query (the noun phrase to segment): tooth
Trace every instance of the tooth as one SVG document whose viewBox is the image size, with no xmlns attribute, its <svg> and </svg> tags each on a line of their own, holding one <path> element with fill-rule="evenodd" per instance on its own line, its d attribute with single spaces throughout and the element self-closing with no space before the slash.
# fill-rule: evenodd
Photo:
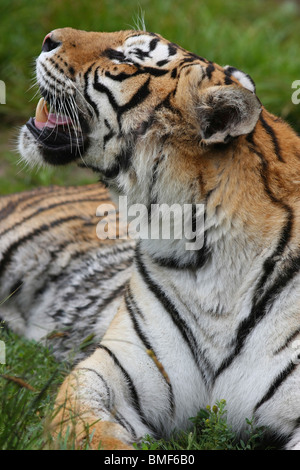
<svg viewBox="0 0 300 470">
<path fill-rule="evenodd" d="M 35 119 L 36 121 L 42 123 L 46 123 L 48 120 L 48 112 L 46 102 L 44 99 L 45 98 L 41 98 L 38 103 L 36 110 Z"/>
</svg>

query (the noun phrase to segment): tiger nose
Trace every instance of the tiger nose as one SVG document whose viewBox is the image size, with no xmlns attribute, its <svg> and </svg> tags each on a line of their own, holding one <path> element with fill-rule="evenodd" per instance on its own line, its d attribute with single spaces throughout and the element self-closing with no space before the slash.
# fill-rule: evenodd
<svg viewBox="0 0 300 470">
<path fill-rule="evenodd" d="M 54 40 L 53 37 L 52 33 L 48 33 L 45 37 L 43 41 L 42 48 L 42 52 L 47 52 L 51 51 L 55 49 L 60 45 L 61 45 L 61 42 L 57 41 Z"/>
</svg>

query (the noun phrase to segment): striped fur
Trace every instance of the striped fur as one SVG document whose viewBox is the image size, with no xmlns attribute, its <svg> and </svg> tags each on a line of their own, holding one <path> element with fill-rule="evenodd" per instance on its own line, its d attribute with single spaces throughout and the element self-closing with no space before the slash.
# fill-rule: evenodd
<svg viewBox="0 0 300 470">
<path fill-rule="evenodd" d="M 53 109 L 67 113 L 73 124 L 79 147 L 55 150 L 55 139 L 51 149 L 30 123 L 21 131 L 19 147 L 24 159 L 31 164 L 63 164 L 73 160 L 96 171 L 114 196 L 127 195 L 130 204 L 205 204 L 205 241 L 202 250 L 186 252 L 181 240 L 141 240 L 137 245 L 130 279 L 126 285 L 133 244 L 102 244 L 80 235 L 76 247 L 84 253 L 61 266 L 58 259 L 64 260 L 65 245 L 71 236 L 65 227 L 76 227 L 86 233 L 82 219 L 77 219 L 80 208 L 86 209 L 80 200 L 71 209 L 68 192 L 57 192 L 54 200 L 66 200 L 66 205 L 52 207 L 46 189 L 30 212 L 13 213 L 14 197 L 4 199 L 2 213 L 11 212 L 12 221 L 4 220 L 4 227 L 14 227 L 15 242 L 5 235 L 1 240 L 7 293 L 24 278 L 16 267 L 22 259 L 22 270 L 33 273 L 25 286 L 35 303 L 30 312 L 34 319 L 44 318 L 39 301 L 34 296 L 34 289 L 44 289 L 42 300 L 54 306 L 61 326 L 66 321 L 77 342 L 86 321 L 86 333 L 92 332 L 90 317 L 101 324 L 103 295 L 107 283 L 109 300 L 125 291 L 112 322 L 92 355 L 80 362 L 62 386 L 57 401 L 58 405 L 67 400 L 67 405 L 55 418 L 54 425 L 59 428 L 71 411 L 81 414 L 74 428 L 79 440 L 85 435 L 83 422 L 93 424 L 93 446 L 126 448 L 146 433 L 168 437 L 174 428 L 186 428 L 190 417 L 202 407 L 221 399 L 227 399 L 229 421 L 237 432 L 243 434 L 247 418 L 254 417 L 256 422 L 286 440 L 286 448 L 300 448 L 300 372 L 295 345 L 300 339 L 300 216 L 299 205 L 300 139 L 289 126 L 268 112 L 257 99 L 252 78 L 233 67 L 221 67 L 151 33 L 131 31 L 115 33 L 87 33 L 66 28 L 51 33 L 37 62 L 37 78 L 43 95 Z M 27 216 L 48 204 L 53 219 L 48 218 L 43 233 L 22 227 Z M 44 245 L 51 261 L 38 261 L 31 271 L 27 250 L 43 250 Z M 20 205 L 36 200 L 36 193 L 23 195 Z M 12 308 L 21 312 L 20 325 L 25 323 L 17 295 Z M 43 213 L 34 218 L 34 228 L 44 225 Z M 69 297 L 69 284 L 83 290 Z M 81 315 L 70 313 L 78 301 Z M 115 263 L 110 263 L 110 250 L 116 250 Z M 67 226 L 62 221 L 62 210 L 66 210 Z M 52 233 L 57 234 L 56 242 L 50 240 Z"/>
<path fill-rule="evenodd" d="M 1 257 L 0 270 L 0 299 L 5 301 L 0 308 L 0 315 L 14 331 L 36 340 L 46 340 L 58 359 L 69 357 L 71 352 L 77 359 L 88 353 L 89 348 L 82 348 L 87 337 L 90 345 L 104 334 L 119 304 L 126 285 L 130 277 L 134 248 L 133 242 L 125 240 L 105 240 L 101 241 L 97 238 L 95 228 L 100 219 L 95 215 L 98 204 L 108 202 L 107 190 L 96 183 L 90 186 L 64 188 L 52 187 L 35 190 L 0 198 L 0 253 Z"/>
</svg>

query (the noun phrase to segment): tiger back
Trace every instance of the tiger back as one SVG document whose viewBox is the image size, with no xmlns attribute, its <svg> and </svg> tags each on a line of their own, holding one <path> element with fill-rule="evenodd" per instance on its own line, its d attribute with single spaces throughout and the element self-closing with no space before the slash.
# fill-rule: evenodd
<svg viewBox="0 0 300 470">
<path fill-rule="evenodd" d="M 44 342 L 50 347 L 57 359 L 78 358 L 88 354 L 88 349 L 79 348 L 86 337 L 96 342 L 103 335 L 115 313 L 126 283 L 130 278 L 134 244 L 129 240 L 119 239 L 115 240 L 107 239 L 99 240 L 96 233 L 96 228 L 101 218 L 96 215 L 98 206 L 107 203 L 111 204 L 107 190 L 99 184 L 92 184 L 87 186 L 67 187 L 50 186 L 0 198 L 0 251 L 1 255 L 0 274 L 0 295 L 1 301 L 0 316 L 12 330 L 31 339 Z M 98 316 L 100 309 L 102 314 Z"/>
</svg>

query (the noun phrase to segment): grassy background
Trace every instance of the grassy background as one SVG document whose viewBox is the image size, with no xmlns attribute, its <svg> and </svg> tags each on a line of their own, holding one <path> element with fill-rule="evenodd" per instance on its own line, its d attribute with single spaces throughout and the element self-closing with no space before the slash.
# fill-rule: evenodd
<svg viewBox="0 0 300 470">
<path fill-rule="evenodd" d="M 36 90 L 30 88 L 32 83 L 34 58 L 39 54 L 44 36 L 51 30 L 59 27 L 70 26 L 80 29 L 110 31 L 134 27 L 137 19 L 144 11 L 147 30 L 156 32 L 188 49 L 222 65 L 231 64 L 250 74 L 256 83 L 258 95 L 264 105 L 271 111 L 287 120 L 299 133 L 300 129 L 300 107 L 291 103 L 292 82 L 300 79 L 299 29 L 300 1 L 268 0 L 195 0 L 188 2 L 181 0 L 33 0 L 0 0 L 0 79 L 6 83 L 6 105 L 0 105 L 0 194 L 5 194 L 41 185 L 85 183 L 96 179 L 93 175 L 73 167 L 35 171 L 30 171 L 18 163 L 19 157 L 14 150 L 19 126 L 33 115 L 38 98 L 34 96 Z M 0 379 L 0 449 L 44 448 L 44 441 L 42 436 L 43 420 L 46 413 L 52 406 L 55 389 L 68 369 L 68 365 L 57 365 L 48 350 L 0 329 L 0 338 L 7 343 L 7 365 L 0 367 L 0 373 L 7 377 Z M 226 415 L 222 408 L 217 411 L 206 410 L 196 419 L 194 428 L 190 434 L 181 436 L 179 440 L 168 444 L 148 442 L 142 446 L 146 449 L 165 448 L 176 449 L 233 448 L 234 436 L 226 424 Z M 254 448 L 261 432 L 251 430 L 250 444 L 241 443 L 235 444 L 235 448 Z M 11 382 L 12 378 L 17 378 L 19 383 Z"/>
</svg>

